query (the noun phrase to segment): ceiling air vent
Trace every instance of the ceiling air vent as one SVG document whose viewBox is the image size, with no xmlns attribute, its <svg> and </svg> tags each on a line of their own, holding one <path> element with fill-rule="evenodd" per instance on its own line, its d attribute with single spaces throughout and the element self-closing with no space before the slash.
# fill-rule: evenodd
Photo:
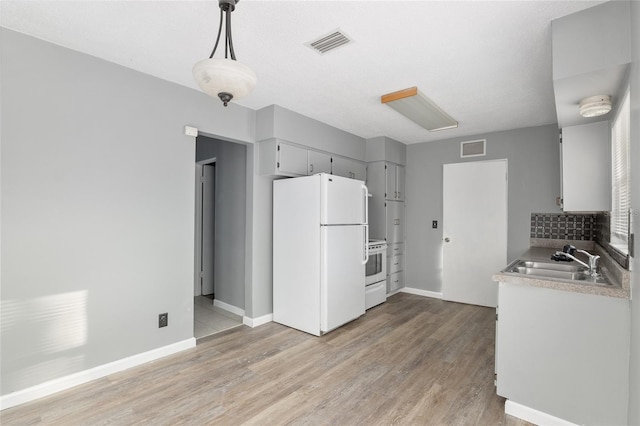
<svg viewBox="0 0 640 426">
<path fill-rule="evenodd" d="M 486 156 L 486 140 L 484 139 L 482 140 L 477 140 L 473 141 L 461 142 L 461 158 L 469 157 Z"/>
<path fill-rule="evenodd" d="M 354 41 L 341 30 L 337 29 L 333 31 L 316 39 L 304 44 L 320 54 L 324 54 L 351 43 Z"/>
</svg>

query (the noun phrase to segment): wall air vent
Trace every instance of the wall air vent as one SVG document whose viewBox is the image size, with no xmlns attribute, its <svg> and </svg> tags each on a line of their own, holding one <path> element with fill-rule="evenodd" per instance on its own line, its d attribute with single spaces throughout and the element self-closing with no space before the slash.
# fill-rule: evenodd
<svg viewBox="0 0 640 426">
<path fill-rule="evenodd" d="M 320 54 L 325 54 L 338 48 L 344 46 L 353 42 L 342 30 L 337 29 L 316 39 L 309 42 L 305 43 L 305 45 Z"/>
<path fill-rule="evenodd" d="M 461 158 L 470 157 L 486 156 L 486 140 L 484 139 L 482 140 L 477 140 L 473 141 L 461 142 Z"/>
</svg>

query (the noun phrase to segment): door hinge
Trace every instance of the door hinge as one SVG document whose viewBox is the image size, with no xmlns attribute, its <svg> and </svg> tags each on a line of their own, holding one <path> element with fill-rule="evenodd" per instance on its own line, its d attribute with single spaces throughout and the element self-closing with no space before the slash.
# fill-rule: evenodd
<svg viewBox="0 0 640 426">
<path fill-rule="evenodd" d="M 278 163 L 277 161 L 277 167 L 279 170 L 280 165 L 279 161 Z"/>
<path fill-rule="evenodd" d="M 277 146 L 277 151 L 280 151 L 280 145 Z"/>
<path fill-rule="evenodd" d="M 205 181 L 204 175 L 203 177 L 202 175 L 199 179 L 200 183 L 204 183 Z"/>
<path fill-rule="evenodd" d="M 496 314 L 496 321 L 498 321 L 498 316 L 499 316 L 497 312 Z"/>
</svg>

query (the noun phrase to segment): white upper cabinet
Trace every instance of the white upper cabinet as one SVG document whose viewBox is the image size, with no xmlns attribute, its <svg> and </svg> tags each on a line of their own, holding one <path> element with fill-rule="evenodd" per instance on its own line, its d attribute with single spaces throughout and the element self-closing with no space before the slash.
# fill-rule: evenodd
<svg viewBox="0 0 640 426">
<path fill-rule="evenodd" d="M 360 162 L 343 157 L 334 156 L 332 159 L 332 168 L 331 170 L 332 174 L 349 178 L 365 181 L 366 179 L 366 165 Z"/>
<path fill-rule="evenodd" d="M 256 146 L 258 147 L 259 165 L 260 175 L 274 175 L 296 177 L 323 173 L 334 174 L 364 181 L 366 180 L 366 164 L 361 162 L 342 157 L 333 156 L 328 153 L 311 149 L 295 144 L 282 141 L 274 138 L 269 140 L 259 142 Z"/>
<path fill-rule="evenodd" d="M 298 176 L 307 175 L 308 163 L 308 154 L 306 149 L 299 148 L 299 147 L 283 143 L 278 144 L 277 169 L 282 174 Z"/>
<path fill-rule="evenodd" d="M 386 200 L 405 201 L 405 167 L 387 162 L 386 167 Z"/>
<path fill-rule="evenodd" d="M 569 212 L 584 212 L 611 211 L 611 180 L 610 171 L 611 157 L 610 130 L 608 120 L 599 122 L 562 128 L 561 159 L 561 175 L 563 210 Z"/>
<path fill-rule="evenodd" d="M 332 166 L 331 157 L 330 155 L 324 153 L 308 150 L 308 161 L 307 174 L 310 175 L 320 173 L 331 173 Z"/>
</svg>

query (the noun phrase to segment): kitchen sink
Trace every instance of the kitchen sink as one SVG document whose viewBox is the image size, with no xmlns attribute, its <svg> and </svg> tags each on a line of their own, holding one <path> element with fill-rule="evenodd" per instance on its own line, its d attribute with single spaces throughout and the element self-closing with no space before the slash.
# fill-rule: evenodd
<svg viewBox="0 0 640 426">
<path fill-rule="evenodd" d="M 536 261 L 519 261 L 516 266 L 520 267 L 524 267 L 532 269 L 541 269 L 559 271 L 576 273 L 574 272 L 582 272 L 587 271 L 585 267 L 580 265 L 561 263 L 535 262 Z"/>
<path fill-rule="evenodd" d="M 517 260 L 507 267 L 503 272 L 521 274 L 533 277 L 545 278 L 554 280 L 558 279 L 565 280 L 579 281 L 585 283 L 605 285 L 608 284 L 602 275 L 591 276 L 586 268 L 580 265 L 561 263 L 554 263 L 534 261 L 527 261 Z"/>
</svg>

